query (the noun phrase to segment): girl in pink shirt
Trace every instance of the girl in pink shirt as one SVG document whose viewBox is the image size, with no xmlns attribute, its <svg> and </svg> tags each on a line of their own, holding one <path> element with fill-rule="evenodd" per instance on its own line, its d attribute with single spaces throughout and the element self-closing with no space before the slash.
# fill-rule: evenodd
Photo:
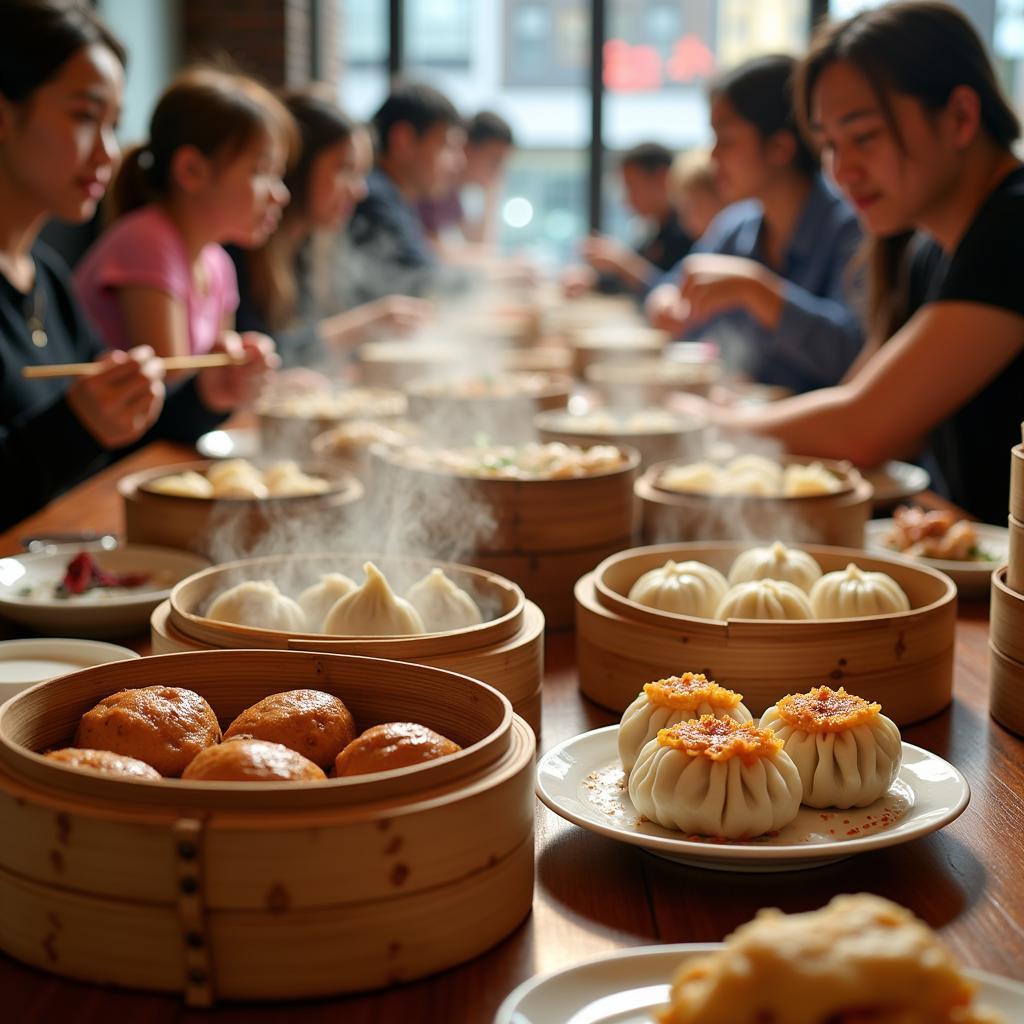
<svg viewBox="0 0 1024 1024">
<path fill-rule="evenodd" d="M 238 292 L 234 266 L 221 244 L 232 243 L 245 247 L 261 245 L 275 228 L 289 196 L 281 178 L 297 134 L 292 116 L 270 92 L 247 76 L 206 68 L 185 71 L 165 91 L 152 116 L 149 142 L 126 153 L 111 195 L 112 225 L 82 259 L 74 277 L 78 295 L 109 346 L 124 349 L 146 343 L 160 356 L 198 354 L 224 347 L 225 333 L 233 331 Z"/>
</svg>

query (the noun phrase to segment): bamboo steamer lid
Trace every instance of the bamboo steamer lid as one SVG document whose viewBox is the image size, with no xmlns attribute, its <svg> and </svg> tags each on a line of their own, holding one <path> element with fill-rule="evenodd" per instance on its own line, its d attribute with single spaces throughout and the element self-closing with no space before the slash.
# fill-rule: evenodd
<svg viewBox="0 0 1024 1024">
<path fill-rule="evenodd" d="M 1024 736 L 1024 664 L 1007 656 L 997 648 L 993 641 L 989 643 L 990 715 L 1004 727 L 1020 736 Z"/>
<path fill-rule="evenodd" d="M 1019 522 L 1024 522 L 1024 443 L 1014 447 L 1011 451 L 1011 477 L 1009 510 L 1011 515 Z"/>
<path fill-rule="evenodd" d="M 1009 544 L 1007 574 L 1007 582 L 1011 589 L 1020 594 L 1024 594 L 1024 524 L 1011 515 L 1008 520 L 1009 538 Z"/>
<path fill-rule="evenodd" d="M 993 571 L 991 579 L 990 638 L 991 643 L 1004 657 L 1024 664 L 1024 596 L 1009 587 L 1007 580 L 1007 566 L 1000 566 Z"/>
<path fill-rule="evenodd" d="M 474 956 L 509 932 L 529 911 L 532 893 L 533 735 L 499 694 L 474 680 L 429 667 L 363 658 L 276 651 L 221 651 L 142 659 L 139 673 L 85 671 L 27 691 L 0 711 L 0 820 L 13 841 L 0 848 L 0 892 L 7 912 L 0 923 L 0 947 L 27 963 L 88 980 L 184 993 L 199 1005 L 216 997 L 275 999 L 339 993 L 408 980 Z M 223 721 L 271 691 L 308 685 L 340 694 L 364 727 L 377 717 L 421 720 L 468 744 L 462 752 L 429 764 L 357 778 L 295 784 L 137 783 L 61 768 L 31 752 L 67 735 L 81 711 L 114 689 L 154 682 L 154 673 L 203 692 Z"/>
</svg>

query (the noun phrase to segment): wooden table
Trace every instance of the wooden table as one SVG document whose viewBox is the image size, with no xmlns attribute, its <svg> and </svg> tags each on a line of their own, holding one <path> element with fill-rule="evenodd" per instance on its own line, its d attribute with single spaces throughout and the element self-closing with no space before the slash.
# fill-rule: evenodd
<svg viewBox="0 0 1024 1024">
<path fill-rule="evenodd" d="M 987 714 L 987 605 L 975 603 L 961 605 L 956 644 L 955 701 L 951 709 L 925 723 L 902 730 L 905 739 L 943 755 L 965 773 L 973 791 L 970 805 L 959 820 L 933 836 L 823 868 L 774 876 L 709 872 L 677 865 L 570 825 L 537 804 L 537 888 L 531 917 L 502 944 L 470 963 L 425 980 L 385 992 L 305 1003 L 223 1006 L 211 1011 L 187 1012 L 177 997 L 121 991 L 54 978 L 0 956 L 0 1018 L 21 1024 L 143 1022 L 150 1024 L 186 1021 L 377 1024 L 404 1020 L 412 1024 L 487 1024 L 504 996 L 525 978 L 620 948 L 655 943 L 719 941 L 762 906 L 774 905 L 790 912 L 818 907 L 837 893 L 867 890 L 898 900 L 938 929 L 964 964 L 1016 978 L 1024 978 L 1024 742 L 1002 729 Z M 115 483 L 122 474 L 192 456 L 190 449 L 158 443 L 131 456 L 0 536 L 0 555 L 17 552 L 19 538 L 43 532 L 88 529 L 119 532 L 123 523 Z M 572 634 L 548 635 L 542 750 L 582 731 L 613 723 L 614 717 L 578 696 Z M 149 640 L 139 636 L 133 645 L 146 654 Z"/>
</svg>

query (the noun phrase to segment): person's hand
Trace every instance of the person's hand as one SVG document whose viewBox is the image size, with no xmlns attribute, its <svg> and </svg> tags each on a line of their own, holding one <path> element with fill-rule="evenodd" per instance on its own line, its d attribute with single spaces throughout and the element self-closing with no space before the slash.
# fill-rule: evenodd
<svg viewBox="0 0 1024 1024">
<path fill-rule="evenodd" d="M 257 332 L 246 332 L 240 335 L 233 331 L 223 331 L 213 347 L 212 352 L 225 352 L 236 360 L 232 365 L 205 369 L 197 375 L 197 390 L 202 401 L 211 411 L 222 413 L 229 412 L 256 399 L 270 377 L 271 372 L 281 366 L 272 338 Z"/>
<path fill-rule="evenodd" d="M 679 288 L 675 284 L 667 283 L 658 286 L 649 293 L 644 305 L 645 315 L 652 326 L 667 332 L 673 337 L 680 335 L 687 325 L 690 305 L 682 299 Z"/>
<path fill-rule="evenodd" d="M 140 346 L 127 351 L 110 351 L 96 362 L 103 368 L 97 374 L 77 379 L 66 392 L 66 400 L 73 413 L 92 437 L 106 449 L 117 449 L 137 441 L 156 420 L 162 408 L 165 394 L 163 365 L 150 346 Z"/>
<path fill-rule="evenodd" d="M 365 307 L 367 315 L 367 327 L 382 329 L 401 334 L 411 333 L 421 327 L 432 316 L 433 306 L 428 300 L 397 294 L 383 297 L 370 303 Z"/>
<path fill-rule="evenodd" d="M 705 322 L 722 313 L 735 310 L 744 310 L 763 326 L 773 330 L 778 324 L 782 310 L 782 280 L 755 260 L 720 254 L 700 253 L 687 257 L 683 262 L 683 274 L 678 291 L 687 308 L 687 326 L 695 326 Z"/>
<path fill-rule="evenodd" d="M 565 269 L 562 273 L 560 280 L 563 295 L 567 298 L 575 298 L 594 290 L 597 283 L 597 275 L 592 267 L 583 265 L 573 265 Z"/>
<path fill-rule="evenodd" d="M 332 381 L 328 377 L 321 373 L 306 367 L 296 367 L 275 373 L 270 388 L 271 395 L 266 396 L 274 398 L 291 395 L 302 394 L 320 394 L 330 392 L 333 387 Z"/>
<path fill-rule="evenodd" d="M 637 253 L 611 238 L 599 235 L 587 237 L 581 244 L 581 255 L 598 272 L 611 274 L 615 276 L 632 278 L 637 276 Z"/>
</svg>

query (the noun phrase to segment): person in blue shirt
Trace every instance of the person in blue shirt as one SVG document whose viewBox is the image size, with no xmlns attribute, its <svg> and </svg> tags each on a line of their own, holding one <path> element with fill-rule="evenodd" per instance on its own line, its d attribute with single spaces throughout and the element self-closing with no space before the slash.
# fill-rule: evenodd
<svg viewBox="0 0 1024 1024">
<path fill-rule="evenodd" d="M 755 380 L 801 392 L 839 383 L 863 346 L 859 285 L 851 259 L 862 242 L 856 214 L 831 188 L 821 174 L 819 160 L 798 131 L 790 92 L 796 59 L 780 55 L 754 58 L 718 79 L 711 88 L 711 120 L 716 142 L 712 153 L 721 197 L 731 204 L 715 219 L 688 256 L 668 272 L 648 294 L 645 309 L 651 322 L 678 337 L 710 336 L 718 342 L 728 365 Z"/>
</svg>

